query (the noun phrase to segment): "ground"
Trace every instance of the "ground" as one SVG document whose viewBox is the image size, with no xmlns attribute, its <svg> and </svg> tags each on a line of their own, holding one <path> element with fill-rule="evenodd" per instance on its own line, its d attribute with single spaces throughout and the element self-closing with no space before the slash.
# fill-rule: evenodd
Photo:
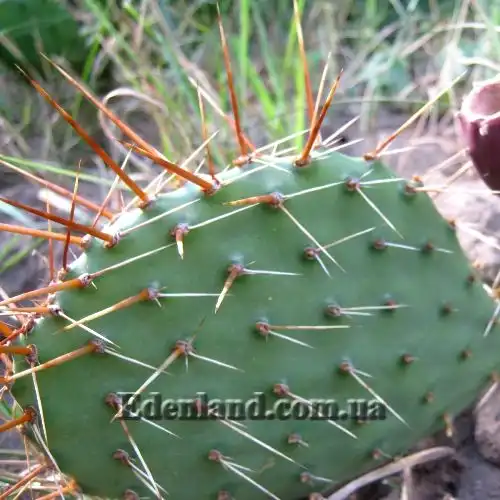
<svg viewBox="0 0 500 500">
<path fill-rule="evenodd" d="M 500 499 L 500 438 L 494 434 L 499 429 L 500 393 L 492 395 L 479 409 L 470 408 L 456 423 L 453 436 L 449 438 L 442 435 L 427 439 L 420 446 L 450 445 L 456 448 L 455 456 L 414 468 L 409 500 L 487 500 Z M 439 194 L 435 199 L 438 208 L 445 216 L 456 217 L 464 226 L 458 225 L 459 235 L 465 250 L 472 260 L 479 260 L 483 265 L 483 274 L 486 282 L 491 282 L 497 272 L 500 253 L 494 248 L 495 240 L 480 239 L 468 230 L 468 226 L 484 234 L 494 234 L 500 224 L 500 199 L 487 192 L 486 188 L 471 168 L 453 184 L 448 193 Z M 464 146 L 456 136 L 451 122 L 439 125 L 427 123 L 425 129 L 409 131 L 395 143 L 392 149 L 413 146 L 414 150 L 387 157 L 387 161 L 403 176 L 419 175 L 424 177 L 427 185 L 442 185 L 469 160 L 465 152 L 460 153 Z M 42 247 L 16 265 L 0 275 L 0 284 L 8 294 L 14 294 L 41 286 L 46 281 L 46 247 Z M 365 137 L 364 141 L 347 149 L 351 154 L 360 154 L 368 150 L 404 122 L 406 116 L 384 113 L 377 116 L 377 132 Z M 33 184 L 24 182 L 19 176 L 1 176 L 0 181 L 0 194 L 36 206 L 42 207 L 37 197 L 38 190 Z M 358 500 L 373 500 L 377 499 L 394 500 L 401 498 L 401 481 L 397 476 L 365 488 L 354 497 Z M 336 108 L 329 118 L 325 135 L 344 124 L 355 115 L 357 110 L 345 107 L 345 109 Z M 1 448 L 20 445 L 15 435 L 3 434 Z M 429 175 L 429 170 L 455 154 L 456 159 L 445 167 Z M 345 140 L 350 141 L 359 137 L 359 131 L 354 127 L 346 131 Z M 147 121 L 133 124 L 147 136 Z M 0 233 L 0 249 L 10 237 Z M 94 193 L 96 199 L 101 200 L 100 193 Z M 1 215 L 2 222 L 9 218 Z M 93 190 L 89 189 L 88 194 L 92 197 Z"/>
</svg>

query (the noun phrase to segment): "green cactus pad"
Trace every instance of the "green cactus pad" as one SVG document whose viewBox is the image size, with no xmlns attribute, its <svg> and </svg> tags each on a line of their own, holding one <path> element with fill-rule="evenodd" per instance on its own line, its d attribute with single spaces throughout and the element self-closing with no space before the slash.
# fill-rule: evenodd
<svg viewBox="0 0 500 500">
<path fill-rule="evenodd" d="M 155 480 L 173 499 L 262 498 L 298 499 L 310 493 L 322 491 L 377 466 L 387 457 L 406 452 L 419 439 L 444 426 L 446 414 L 451 417 L 471 403 L 499 363 L 500 336 L 495 329 L 483 336 L 495 305 L 479 283 L 471 279 L 471 268 L 460 247 L 453 227 L 439 215 L 426 193 L 415 190 L 378 161 L 370 162 L 319 149 L 308 166 L 296 168 L 293 158 L 263 157 L 261 161 L 218 175 L 223 187 L 209 197 L 190 184 L 160 197 L 145 210 L 135 209 L 119 217 L 106 231 L 124 233 L 116 246 L 107 248 L 97 239 L 71 266 L 67 280 L 115 266 L 86 287 L 58 292 L 54 301 L 65 315 L 41 318 L 23 342 L 36 345 L 40 364 L 84 346 L 97 336 L 79 327 L 61 332 L 71 322 L 105 309 L 147 289 L 165 294 L 213 294 L 208 296 L 169 296 L 138 302 L 84 324 L 120 347 L 104 343 L 106 349 L 158 368 L 171 354 L 177 342 L 193 339 L 193 355 L 176 359 L 145 391 L 143 397 L 158 392 L 163 400 L 194 399 L 201 392 L 213 398 L 248 400 L 263 392 L 268 411 L 280 398 L 274 389 L 288 387 L 291 399 L 335 399 L 341 408 L 348 410 L 348 399 L 372 400 L 373 420 L 361 423 L 349 415 L 342 420 L 284 419 L 244 420 L 225 425 L 219 420 L 123 420 Z M 104 402 L 109 393 L 134 393 L 155 371 L 110 354 L 93 352 L 35 374 L 42 406 L 37 427 L 43 436 L 42 413 L 50 451 L 59 468 L 74 478 L 85 494 L 120 499 L 129 488 L 141 496 L 155 497 L 133 471 L 113 454 L 118 450 L 126 451 L 138 469 L 145 470 L 119 419 L 111 421 L 115 411 Z M 11 391 L 23 407 L 37 403 L 31 374 L 16 380 Z M 263 203 L 230 207 L 226 202 L 274 193 L 284 195 L 283 208 Z M 214 309 L 232 264 L 250 271 L 234 280 L 216 313 Z M 185 256 L 181 259 L 171 231 L 182 223 L 190 228 L 183 238 Z M 116 265 L 165 246 L 162 250 L 124 265 Z M 18 361 L 15 372 L 28 368 L 26 361 Z M 312 329 L 286 329 L 282 326 L 304 326 Z M 179 437 L 162 432 L 159 425 Z M 321 325 L 344 328 L 318 329 Z M 375 404 L 378 396 L 387 404 Z"/>
</svg>

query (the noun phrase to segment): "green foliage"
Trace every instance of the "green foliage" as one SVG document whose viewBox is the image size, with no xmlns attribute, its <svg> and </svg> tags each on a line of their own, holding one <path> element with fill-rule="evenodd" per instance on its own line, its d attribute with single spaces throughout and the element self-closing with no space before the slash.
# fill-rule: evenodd
<svg viewBox="0 0 500 500">
<path fill-rule="evenodd" d="M 67 280 L 108 268 L 167 245 L 163 250 L 104 273 L 90 286 L 57 293 L 53 301 L 65 314 L 39 320 L 24 342 L 37 346 L 40 364 L 80 348 L 99 334 L 120 347 L 105 342 L 107 353 L 86 355 L 36 374 L 50 451 L 59 467 L 77 481 L 84 493 L 119 499 L 129 487 L 142 497 L 151 494 L 128 467 L 112 456 L 117 449 L 125 450 L 142 470 L 142 463 L 118 421 L 109 424 L 115 411 L 104 403 L 108 393 L 135 392 L 154 372 L 108 353 L 109 349 L 155 368 L 164 364 L 179 340 L 192 341 L 197 357 L 175 359 L 145 391 L 160 393 L 162 398 L 195 398 L 200 391 L 212 398 L 248 400 L 257 392 L 264 392 L 269 410 L 278 398 L 273 392 L 274 384 L 286 384 L 294 397 L 335 399 L 344 409 L 351 398 L 375 398 L 359 380 L 386 402 L 385 419 L 361 422 L 349 418 L 334 422 L 315 420 L 248 420 L 227 426 L 218 421 L 161 420 L 153 422 L 180 436 L 174 437 L 143 421 L 127 421 L 127 426 L 155 480 L 174 498 L 214 499 L 223 489 L 239 500 L 266 498 L 265 494 L 223 465 L 209 460 L 209 452 L 214 449 L 255 472 L 243 472 L 278 498 L 291 499 L 330 487 L 327 481 L 301 482 L 302 472 L 340 482 L 378 465 L 376 450 L 392 456 L 407 451 L 418 439 L 444 426 L 444 415 L 453 416 L 471 402 L 498 364 L 499 332 L 482 337 L 494 306 L 481 285 L 470 280 L 470 269 L 452 228 L 436 211 L 428 196 L 392 174 L 384 165 L 320 150 L 306 168 L 296 168 L 292 158 L 264 157 L 267 167 L 257 163 L 219 175 L 224 186 L 210 198 L 191 185 L 164 195 L 144 211 L 137 209 L 121 216 L 107 231 L 125 233 L 117 245 L 107 249 L 97 239 L 71 267 Z M 71 319 L 76 321 L 134 296 L 148 288 L 168 295 L 152 300 L 135 303 L 83 324 L 95 333 L 77 327 L 61 332 Z M 285 196 L 284 209 L 263 204 L 229 207 L 225 202 L 277 192 Z M 16 379 L 12 393 L 23 406 L 37 404 L 31 375 Z M 235 279 L 216 313 L 215 306 L 232 264 L 242 264 L 250 272 Z M 185 256 L 181 259 L 170 231 L 184 223 L 192 229 L 183 237 Z M 270 334 L 265 338 L 255 329 L 258 321 L 268 322 L 270 330 L 290 338 Z M 305 250 L 319 244 L 331 247 L 305 255 Z M 366 197 L 389 219 L 396 232 L 367 201 Z M 279 325 L 311 327 L 307 330 L 282 330 Z M 287 442 L 296 433 L 307 446 Z M 272 450 L 241 434 L 238 430 L 249 433 Z M 174 296 L 188 293 L 214 294 L 200 297 Z M 16 365 L 16 373 L 29 367 L 23 360 Z M 342 373 L 343 362 L 356 371 Z M 373 243 L 394 242 L 384 249 Z M 348 328 L 315 329 L 320 326 Z"/>
<path fill-rule="evenodd" d="M 42 51 L 51 56 L 57 55 L 65 58 L 77 71 L 81 70 L 85 59 L 86 47 L 83 40 L 79 34 L 79 26 L 68 10 L 64 7 L 64 3 L 53 0 L 2 0 L 0 4 L 0 32 L 3 37 L 8 40 L 8 44 L 0 44 L 0 59 L 8 68 L 15 64 L 28 65 L 35 68 L 42 73 L 44 69 L 38 52 Z"/>
</svg>

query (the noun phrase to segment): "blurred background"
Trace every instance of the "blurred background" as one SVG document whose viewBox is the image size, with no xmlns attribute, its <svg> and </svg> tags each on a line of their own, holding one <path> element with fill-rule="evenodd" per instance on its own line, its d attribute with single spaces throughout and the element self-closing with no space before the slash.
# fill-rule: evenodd
<svg viewBox="0 0 500 500">
<path fill-rule="evenodd" d="M 225 113 L 231 111 L 217 23 L 216 2 L 207 0 L 139 0 L 133 1 L 99 0 L 61 1 L 51 0 L 3 0 L 0 4 L 0 63 L 1 73 L 0 116 L 1 152 L 30 159 L 64 163 L 79 157 L 73 133 L 17 75 L 13 65 L 17 63 L 42 82 L 51 93 L 94 133 L 107 133 L 70 86 L 39 56 L 43 52 L 58 61 L 102 96 L 115 91 L 110 103 L 127 115 L 142 115 L 152 136 L 166 153 L 180 158 L 190 153 L 200 142 L 199 109 L 194 78 Z M 313 90 L 315 96 L 328 58 L 327 89 L 342 67 L 345 74 L 333 110 L 360 114 L 363 132 L 377 122 L 376 113 L 380 110 L 408 113 L 416 109 L 466 70 L 465 78 L 434 109 L 441 114 L 457 105 L 456 98 L 473 81 L 496 75 L 500 66 L 500 40 L 499 36 L 500 2 L 484 0 L 297 0 Z M 238 98 L 243 108 L 242 118 L 245 129 L 257 145 L 307 128 L 304 71 L 298 47 L 292 0 L 220 0 L 219 4 L 230 48 Z M 216 154 L 219 161 L 226 162 L 226 133 L 220 133 Z M 207 119 L 215 130 L 221 123 L 213 107 Z"/>
</svg>

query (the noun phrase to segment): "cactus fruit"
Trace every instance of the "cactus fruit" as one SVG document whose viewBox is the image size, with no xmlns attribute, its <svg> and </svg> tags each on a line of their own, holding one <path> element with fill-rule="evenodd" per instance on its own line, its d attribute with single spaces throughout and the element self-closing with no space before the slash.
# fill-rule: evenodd
<svg viewBox="0 0 500 500">
<path fill-rule="evenodd" d="M 440 216 L 419 179 L 399 179 L 379 158 L 380 149 L 357 159 L 337 152 L 333 140 L 320 142 L 318 132 L 339 80 L 313 123 L 302 153 L 292 156 L 271 153 L 273 148 L 255 150 L 242 132 L 235 112 L 235 126 L 241 154 L 233 166 L 218 173 L 194 174 L 168 161 L 121 122 L 77 82 L 56 65 L 63 75 L 122 128 L 135 150 L 185 181 L 177 189 L 161 193 L 163 177 L 146 191 L 131 180 L 35 82 L 31 81 L 136 195 L 129 207 L 103 224 L 85 226 L 11 200 L 2 200 L 70 228 L 67 233 L 37 232 L 39 236 L 81 247 L 81 254 L 46 287 L 0 302 L 2 310 L 27 299 L 38 305 L 17 308 L 13 313 L 31 313 L 18 329 L 2 324 L 0 350 L 9 361 L 2 382 L 15 396 L 14 416 L 0 430 L 18 427 L 46 460 L 37 471 L 52 469 L 61 473 L 60 491 L 69 496 L 81 493 L 104 498 L 168 497 L 178 499 L 294 499 L 322 493 L 406 451 L 431 431 L 450 427 L 453 417 L 472 402 L 498 365 L 499 334 L 494 331 L 494 303 L 479 281 L 457 241 L 454 225 Z M 211 406 L 205 419 L 168 418 L 166 405 L 162 419 L 132 418 L 118 393 L 134 394 L 135 402 L 157 392 L 163 401 L 192 400 L 194 410 L 200 392 L 212 399 L 249 401 L 261 392 L 267 418 L 229 420 Z M 316 399 L 335 400 L 343 411 L 339 418 L 272 418 L 276 400 L 300 403 L 303 411 Z M 349 400 L 366 400 L 370 414 L 350 415 Z M 3 225 L 2 229 L 29 234 L 29 230 Z"/>
<path fill-rule="evenodd" d="M 500 79 L 496 78 L 477 84 L 464 100 L 458 115 L 458 121 L 472 161 L 478 173 L 488 187 L 494 191 L 500 191 L 500 167 L 498 163 L 500 152 Z"/>
</svg>

